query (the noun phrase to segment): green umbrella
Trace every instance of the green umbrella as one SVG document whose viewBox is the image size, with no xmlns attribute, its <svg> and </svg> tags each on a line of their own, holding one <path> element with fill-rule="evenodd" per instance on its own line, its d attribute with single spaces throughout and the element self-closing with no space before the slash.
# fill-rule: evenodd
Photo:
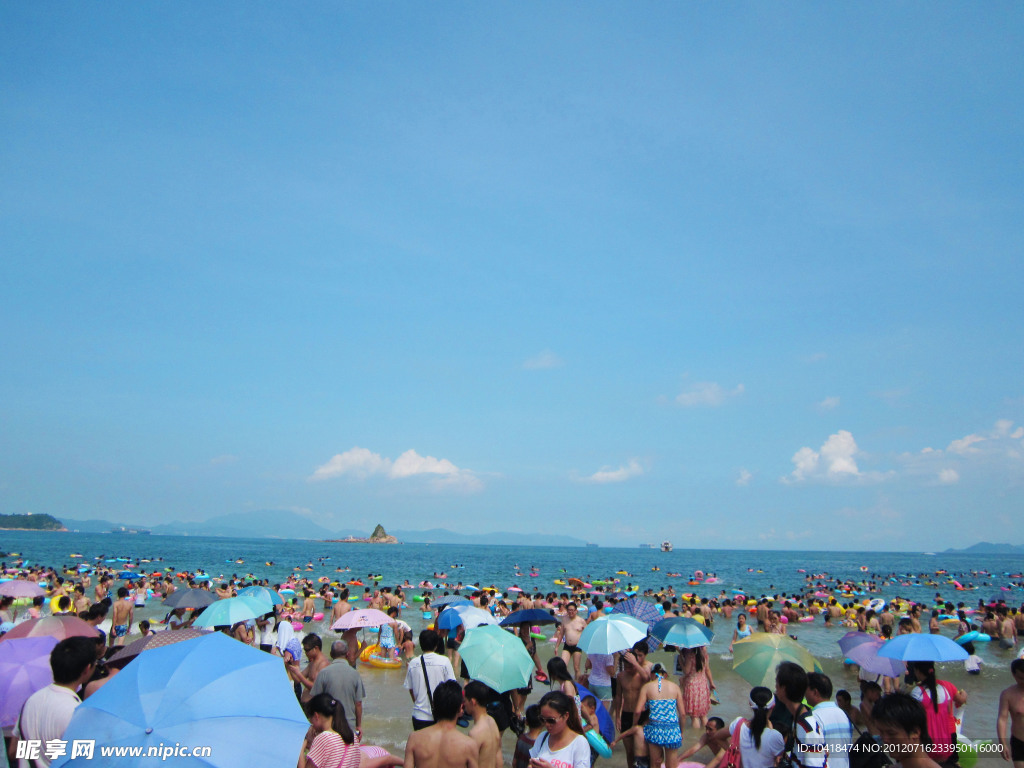
<svg viewBox="0 0 1024 768">
<path fill-rule="evenodd" d="M 777 665 L 785 660 L 796 663 L 809 672 L 822 670 L 810 652 L 785 635 L 762 633 L 756 633 L 739 641 L 733 644 L 733 669 L 745 680 L 754 686 L 764 686 L 774 690 Z"/>
<path fill-rule="evenodd" d="M 465 639 L 460 646 L 459 652 L 466 665 L 471 678 L 484 683 L 499 693 L 514 689 L 523 688 L 528 685 L 534 664 L 521 639 L 496 625 L 484 625 L 467 630 Z"/>
</svg>

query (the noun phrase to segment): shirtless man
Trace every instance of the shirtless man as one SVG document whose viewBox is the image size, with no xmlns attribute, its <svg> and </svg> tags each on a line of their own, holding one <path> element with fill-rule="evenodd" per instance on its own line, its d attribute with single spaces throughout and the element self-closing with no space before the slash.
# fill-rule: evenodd
<svg viewBox="0 0 1024 768">
<path fill-rule="evenodd" d="M 1017 636 L 1017 632 L 1015 622 L 1009 615 L 1005 608 L 1001 608 L 998 613 L 999 633 L 999 644 L 1001 648 L 1008 649 L 1016 646 Z"/>
<path fill-rule="evenodd" d="M 494 720 L 486 711 L 486 705 L 492 694 L 491 688 L 478 681 L 471 681 L 464 687 L 464 711 L 475 721 L 468 735 L 479 747 L 477 762 L 481 768 L 488 766 L 503 768 L 503 757 L 501 747 L 501 735 Z"/>
<path fill-rule="evenodd" d="M 1015 659 L 1009 667 L 1016 684 L 1006 689 L 1000 694 L 997 723 L 997 732 L 998 742 L 1002 747 L 1001 755 L 1004 760 L 1013 762 L 1014 768 L 1024 768 L 1024 659 Z"/>
<path fill-rule="evenodd" d="M 111 646 L 118 645 L 123 645 L 133 622 L 134 606 L 129 598 L 129 590 L 125 587 L 120 587 L 117 592 L 118 600 L 114 602 L 112 610 L 112 627 L 108 639 Z"/>
<path fill-rule="evenodd" d="M 755 614 L 758 627 L 761 631 L 767 631 L 767 626 L 770 610 L 770 606 L 767 600 L 761 600 L 757 605 Z"/>
<path fill-rule="evenodd" d="M 331 620 L 331 625 L 352 609 L 348 599 L 349 593 L 347 588 L 343 588 L 339 594 L 338 601 L 332 605 Z"/>
<path fill-rule="evenodd" d="M 108 588 L 107 586 L 109 579 L 104 575 L 96 585 L 94 592 L 95 596 L 95 602 L 100 602 L 108 596 Z"/>
<path fill-rule="evenodd" d="M 564 641 L 561 657 L 567 666 L 572 662 L 575 678 L 580 677 L 582 652 L 577 646 L 582 632 L 586 629 L 587 623 L 585 619 L 578 615 L 576 602 L 570 602 L 566 607 L 566 612 L 561 624 L 555 634 L 555 639 Z"/>
<path fill-rule="evenodd" d="M 311 622 L 313 616 L 316 611 L 315 606 L 315 600 L 312 592 L 308 588 L 304 591 L 303 610 L 303 623 L 307 623 Z"/>
<path fill-rule="evenodd" d="M 311 698 L 310 692 L 319 672 L 330 664 L 330 660 L 322 651 L 322 640 L 316 633 L 309 633 L 303 639 L 301 644 L 310 663 L 300 672 L 291 666 L 287 668 L 291 677 L 302 685 L 303 689 L 301 699 L 304 703 Z"/>
<path fill-rule="evenodd" d="M 617 684 L 613 702 L 613 715 L 619 735 L 633 727 L 633 715 L 641 689 L 651 678 L 652 663 L 646 661 L 648 647 L 645 641 L 640 641 L 629 651 L 624 652 L 621 656 L 623 668 L 616 677 Z M 622 740 L 626 753 L 626 766 L 634 766 L 634 745 L 633 736 Z"/>
<path fill-rule="evenodd" d="M 433 712 L 437 720 L 435 724 L 412 733 L 408 738 L 404 758 L 404 768 L 478 768 L 479 747 L 475 741 L 457 730 L 456 720 L 462 708 L 463 698 L 461 687 L 454 681 L 445 681 L 438 685 L 433 694 Z"/>
</svg>

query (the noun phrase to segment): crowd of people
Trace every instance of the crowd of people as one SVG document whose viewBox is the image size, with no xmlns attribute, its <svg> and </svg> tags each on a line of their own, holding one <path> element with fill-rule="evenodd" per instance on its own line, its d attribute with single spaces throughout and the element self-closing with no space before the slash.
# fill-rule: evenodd
<svg viewBox="0 0 1024 768">
<path fill-rule="evenodd" d="M 418 609 L 428 626 L 416 636 L 401 614 L 409 606 L 408 583 L 391 587 L 366 586 L 359 602 L 388 614 L 374 641 L 391 658 L 404 660 L 404 686 L 410 696 L 410 732 L 401 756 L 370 744 L 363 727 L 366 687 L 360 670 L 361 630 L 350 628 L 334 639 L 322 638 L 317 618 L 331 626 L 353 609 L 348 586 L 295 577 L 286 585 L 235 577 L 216 585 L 197 573 L 153 573 L 115 587 L 116 575 L 99 569 L 73 575 L 46 568 L 22 570 L 14 577 L 48 585 L 50 594 L 19 607 L 0 597 L 0 632 L 48 613 L 74 615 L 96 628 L 109 619 L 110 632 L 61 640 L 49 655 L 54 683 L 28 697 L 14 726 L 4 731 L 8 748 L 3 755 L 21 768 L 48 768 L 45 754 L 30 760 L 17 756 L 18 741 L 60 739 L 78 705 L 119 674 L 118 652 L 130 636 L 189 628 L 200 611 L 174 607 L 160 621 L 136 620 L 134 611 L 157 597 L 166 599 L 180 589 L 204 590 L 224 599 L 251 585 L 268 587 L 282 596 L 281 604 L 262 615 L 215 629 L 278 657 L 311 724 L 298 755 L 299 768 L 455 767 L 588 768 L 599 758 L 634 768 L 672 767 L 696 757 L 712 768 L 766 768 L 777 765 L 801 768 L 876 768 L 889 758 L 906 766 L 953 765 L 957 759 L 957 711 L 965 702 L 964 690 L 937 678 L 934 663 L 911 662 L 906 679 L 860 674 L 857 705 L 847 690 L 835 690 L 831 678 L 786 661 L 777 666 L 774 688 L 756 685 L 749 691 L 748 710 L 726 721 L 711 714 L 717 698 L 708 647 L 676 648 L 668 666 L 651 660 L 646 640 L 612 654 L 587 653 L 579 646 L 584 631 L 622 597 L 602 594 L 474 591 L 464 594 L 474 606 L 501 618 L 518 610 L 543 609 L 555 625 L 553 656 L 543 663 L 531 622 L 509 628 L 521 639 L 535 667 L 524 688 L 498 692 L 472 677 L 458 651 L 466 630 L 457 622 L 442 631 L 436 591 L 424 591 Z M 873 607 L 805 594 L 762 598 L 749 607 L 745 598 L 677 596 L 671 587 L 646 595 L 664 617 L 688 617 L 707 626 L 723 622 L 731 631 L 730 649 L 756 631 L 784 634 L 788 625 L 821 614 L 827 627 L 840 625 L 887 637 L 900 633 L 939 632 L 938 615 L 957 615 L 957 637 L 984 630 L 1011 648 L 1024 628 L 1024 613 L 1006 605 L 980 606 L 980 612 L 947 603 L 930 611 L 918 604 Z M 1010 670 L 1015 682 L 1000 697 L 996 743 L 1002 757 L 1024 768 L 1024 660 L 1015 660 Z M 700 736 L 686 748 L 688 730 Z M 971 625 L 967 612 L 983 621 Z M 602 713 L 612 726 L 602 728 Z"/>
</svg>

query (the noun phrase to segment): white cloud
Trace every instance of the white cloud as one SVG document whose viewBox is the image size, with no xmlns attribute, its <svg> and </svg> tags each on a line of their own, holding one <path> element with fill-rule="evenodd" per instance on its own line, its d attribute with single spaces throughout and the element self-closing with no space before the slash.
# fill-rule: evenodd
<svg viewBox="0 0 1024 768">
<path fill-rule="evenodd" d="M 739 475 L 736 481 L 736 485 L 741 486 L 747 486 L 751 481 L 753 477 L 752 473 L 744 468 L 740 468 Z"/>
<path fill-rule="evenodd" d="M 951 441 L 945 449 L 926 448 L 917 453 L 904 453 L 899 458 L 907 474 L 921 478 L 927 483 L 938 483 L 947 485 L 959 482 L 962 478 L 975 479 L 983 475 L 995 473 L 1007 473 L 1011 476 L 1021 476 L 1024 447 L 1020 442 L 1024 435 L 1024 428 L 1014 426 L 1012 420 L 1000 419 L 989 431 L 979 431 Z"/>
<path fill-rule="evenodd" d="M 981 436 L 976 434 L 971 434 L 959 439 L 953 440 L 947 448 L 947 452 L 963 455 L 978 453 L 980 449 L 974 446 L 978 443 L 984 442 L 987 438 Z"/>
<path fill-rule="evenodd" d="M 583 479 L 586 482 L 598 484 L 602 484 L 622 482 L 643 474 L 645 470 L 637 459 L 630 459 L 628 463 L 616 469 L 609 467 L 605 467 L 591 475 Z"/>
<path fill-rule="evenodd" d="M 345 475 L 350 475 L 360 478 L 365 478 L 371 475 L 388 473 L 392 464 L 390 460 L 365 448 L 355 447 L 345 452 L 334 456 L 329 461 L 316 469 L 310 479 L 315 480 L 324 480 Z"/>
<path fill-rule="evenodd" d="M 830 411 L 836 409 L 840 404 L 840 398 L 837 396 L 830 396 L 825 398 L 820 402 L 817 405 L 818 410 L 823 411 Z"/>
<path fill-rule="evenodd" d="M 476 491 L 483 487 L 482 482 L 472 471 L 460 468 L 450 461 L 429 456 L 422 456 L 412 449 L 402 453 L 395 461 L 358 446 L 335 456 L 317 468 L 309 479 L 314 482 L 348 475 L 362 480 L 379 474 L 395 481 L 418 476 L 431 476 L 431 485 L 438 489 L 448 488 L 465 491 Z"/>
<path fill-rule="evenodd" d="M 536 356 L 528 359 L 523 364 L 523 368 L 529 370 L 540 370 L 551 369 L 561 367 L 564 363 L 560 357 L 550 350 L 545 350 Z"/>
<path fill-rule="evenodd" d="M 805 447 L 800 448 L 791 459 L 794 465 L 793 473 L 781 479 L 787 483 L 820 482 L 840 483 L 853 481 L 860 482 L 881 480 L 889 475 L 875 472 L 862 472 L 858 466 L 856 458 L 861 453 L 852 434 L 845 430 L 840 430 L 828 438 L 818 451 Z"/>
<path fill-rule="evenodd" d="M 722 405 L 726 400 L 740 396 L 744 391 L 744 384 L 739 384 L 732 390 L 726 390 L 716 382 L 695 382 L 691 387 L 676 396 L 676 402 L 683 407 L 710 406 L 714 407 Z"/>
</svg>

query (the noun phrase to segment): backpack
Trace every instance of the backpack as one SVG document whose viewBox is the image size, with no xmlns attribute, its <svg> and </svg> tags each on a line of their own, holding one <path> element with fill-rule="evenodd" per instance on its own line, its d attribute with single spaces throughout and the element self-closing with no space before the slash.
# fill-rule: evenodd
<svg viewBox="0 0 1024 768">
<path fill-rule="evenodd" d="M 945 703 L 940 702 L 937 711 L 927 688 L 921 686 L 922 696 L 922 705 L 925 709 L 928 734 L 933 741 L 933 745 L 930 756 L 939 763 L 948 760 L 956 755 L 955 741 L 956 735 L 954 712 L 954 698 L 956 694 L 956 687 L 947 681 L 937 680 L 937 693 L 940 687 L 946 691 L 947 699 Z"/>
</svg>

